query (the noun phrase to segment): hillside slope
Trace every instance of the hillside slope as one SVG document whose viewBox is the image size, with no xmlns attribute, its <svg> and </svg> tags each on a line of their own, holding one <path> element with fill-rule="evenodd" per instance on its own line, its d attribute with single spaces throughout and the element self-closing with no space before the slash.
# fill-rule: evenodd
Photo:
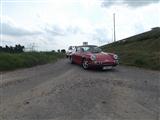
<svg viewBox="0 0 160 120">
<path fill-rule="evenodd" d="M 135 66 L 152 69 L 156 70 L 160 70 L 160 28 L 155 28 L 150 31 L 137 35 L 121 40 L 113 43 L 102 46 L 103 51 L 109 52 L 113 52 L 119 55 L 120 60 L 120 64 Z"/>
</svg>

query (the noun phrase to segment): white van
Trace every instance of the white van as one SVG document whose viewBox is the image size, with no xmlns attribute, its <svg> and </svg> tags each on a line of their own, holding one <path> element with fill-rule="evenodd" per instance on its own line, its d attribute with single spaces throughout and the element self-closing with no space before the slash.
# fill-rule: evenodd
<svg viewBox="0 0 160 120">
<path fill-rule="evenodd" d="M 74 51 L 76 47 L 77 46 L 69 46 L 69 47 L 66 53 L 66 57 L 68 58 Z"/>
</svg>

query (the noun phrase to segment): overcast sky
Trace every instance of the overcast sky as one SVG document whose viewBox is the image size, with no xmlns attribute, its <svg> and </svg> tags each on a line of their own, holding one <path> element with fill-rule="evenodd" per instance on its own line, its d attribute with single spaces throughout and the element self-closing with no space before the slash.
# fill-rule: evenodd
<svg viewBox="0 0 160 120">
<path fill-rule="evenodd" d="M 34 44 L 36 49 L 45 51 L 48 50 L 55 50 L 64 48 L 67 49 L 71 45 L 81 45 L 85 41 L 89 42 L 89 44 L 101 45 L 109 43 L 113 41 L 113 13 L 117 14 L 116 15 L 116 36 L 117 40 L 121 39 L 150 30 L 151 28 L 160 26 L 160 0 L 1 0 L 0 5 L 1 31 L 0 29 L 1 37 L 1 46 L 9 45 L 21 44 L 26 46 L 24 47 L 28 47 Z"/>
</svg>

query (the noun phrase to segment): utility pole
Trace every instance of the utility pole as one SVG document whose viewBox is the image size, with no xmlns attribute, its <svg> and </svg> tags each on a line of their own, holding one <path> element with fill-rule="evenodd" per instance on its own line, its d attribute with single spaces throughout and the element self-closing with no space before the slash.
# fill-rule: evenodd
<svg viewBox="0 0 160 120">
<path fill-rule="evenodd" d="M 116 36 L 115 23 L 115 13 L 113 13 L 113 24 L 114 30 L 113 28 L 114 32 L 114 43 L 116 40 Z"/>
</svg>

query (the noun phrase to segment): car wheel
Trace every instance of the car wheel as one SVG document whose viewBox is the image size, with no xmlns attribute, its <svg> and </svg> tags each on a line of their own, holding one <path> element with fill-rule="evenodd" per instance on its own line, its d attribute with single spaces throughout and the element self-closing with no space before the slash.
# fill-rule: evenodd
<svg viewBox="0 0 160 120">
<path fill-rule="evenodd" d="M 85 58 L 82 62 L 82 66 L 84 69 L 88 69 L 89 67 L 88 62 Z"/>
<path fill-rule="evenodd" d="M 72 57 L 73 56 L 68 57 L 70 58 L 70 63 L 73 64 L 74 63 Z"/>
</svg>

